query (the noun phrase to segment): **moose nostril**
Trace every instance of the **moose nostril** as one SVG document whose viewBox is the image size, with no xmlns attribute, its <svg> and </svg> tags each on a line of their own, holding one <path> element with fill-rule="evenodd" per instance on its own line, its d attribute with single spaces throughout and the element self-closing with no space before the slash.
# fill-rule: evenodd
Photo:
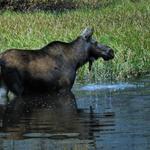
<svg viewBox="0 0 150 150">
<path fill-rule="evenodd" d="M 108 51 L 109 55 L 113 58 L 114 58 L 114 53 L 113 49 L 109 48 Z"/>
</svg>

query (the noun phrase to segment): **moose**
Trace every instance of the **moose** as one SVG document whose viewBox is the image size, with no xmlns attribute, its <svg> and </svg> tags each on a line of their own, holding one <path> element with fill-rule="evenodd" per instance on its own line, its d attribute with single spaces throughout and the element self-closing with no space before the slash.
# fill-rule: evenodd
<svg viewBox="0 0 150 150">
<path fill-rule="evenodd" d="M 91 28 L 85 28 L 81 34 L 73 41 L 68 43 L 60 41 L 54 41 L 45 46 L 40 49 L 34 50 L 15 49 L 11 49 L 7 50 L 0 54 L 0 74 L 1 88 L 3 87 L 7 90 L 6 95 L 7 95 L 9 91 L 13 93 L 17 96 L 25 95 L 31 93 L 42 93 L 55 91 L 56 92 L 66 91 L 70 91 L 74 83 L 76 75 L 77 70 L 86 63 L 88 62 L 91 69 L 92 62 L 97 59 L 101 57 L 106 61 L 114 58 L 114 51 L 109 46 L 103 45 L 98 42 L 92 38 L 93 32 L 94 30 Z"/>
</svg>

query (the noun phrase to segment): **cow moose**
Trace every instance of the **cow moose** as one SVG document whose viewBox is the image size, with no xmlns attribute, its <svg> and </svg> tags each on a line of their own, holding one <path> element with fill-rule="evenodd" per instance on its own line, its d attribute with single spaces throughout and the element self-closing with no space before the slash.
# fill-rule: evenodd
<svg viewBox="0 0 150 150">
<path fill-rule="evenodd" d="M 71 42 L 67 43 L 59 41 L 54 41 L 40 49 L 34 50 L 10 49 L 0 54 L 0 64 L 1 70 L 0 74 L 1 86 L 5 87 L 6 91 L 10 91 L 16 95 L 19 96 L 31 93 L 42 93 L 54 91 L 57 92 L 64 91 L 70 91 L 72 87 L 75 80 L 77 70 L 86 63 L 89 62 L 91 67 L 93 61 L 101 57 L 106 61 L 114 58 L 114 51 L 109 47 L 105 45 L 100 44 L 92 38 L 93 33 L 93 29 L 87 27 L 76 39 Z"/>
</svg>

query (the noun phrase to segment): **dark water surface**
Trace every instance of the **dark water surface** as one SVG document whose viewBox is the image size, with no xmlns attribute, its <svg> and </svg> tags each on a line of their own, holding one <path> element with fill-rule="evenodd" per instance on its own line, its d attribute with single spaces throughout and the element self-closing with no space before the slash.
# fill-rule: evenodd
<svg viewBox="0 0 150 150">
<path fill-rule="evenodd" d="M 80 85 L 75 85 L 73 90 L 74 96 L 72 93 L 56 94 L 45 96 L 35 96 L 20 98 L 16 98 L 6 105 L 1 98 L 0 105 L 0 150 L 150 150 L 150 76 L 147 76 L 137 81 L 134 81 L 126 83 L 116 83 Z"/>
</svg>

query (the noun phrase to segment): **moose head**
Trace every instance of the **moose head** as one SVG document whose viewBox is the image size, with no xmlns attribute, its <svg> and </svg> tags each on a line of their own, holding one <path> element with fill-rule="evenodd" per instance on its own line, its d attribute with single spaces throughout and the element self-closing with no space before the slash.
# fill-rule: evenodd
<svg viewBox="0 0 150 150">
<path fill-rule="evenodd" d="M 99 59 L 97 58 L 102 58 L 106 61 L 110 60 L 114 58 L 114 53 L 113 49 L 106 45 L 101 44 L 96 41 L 92 36 L 94 31 L 93 28 L 85 28 L 81 34 L 78 38 L 78 42 L 80 46 L 80 50 L 82 49 L 82 52 L 80 51 L 80 54 L 83 60 L 83 57 L 87 59 L 85 61 L 89 61 L 89 70 L 91 69 L 92 63 L 93 61 Z M 83 63 L 84 64 L 86 62 L 83 62 Z"/>
</svg>

